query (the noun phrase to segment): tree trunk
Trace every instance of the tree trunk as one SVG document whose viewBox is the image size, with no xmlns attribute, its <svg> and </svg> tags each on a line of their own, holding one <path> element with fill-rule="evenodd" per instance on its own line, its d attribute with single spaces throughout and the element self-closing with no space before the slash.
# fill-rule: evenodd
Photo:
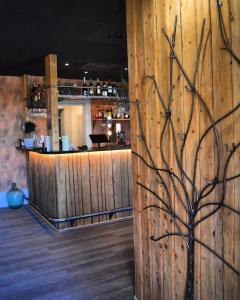
<svg viewBox="0 0 240 300">
<path fill-rule="evenodd" d="M 187 283 L 185 297 L 186 300 L 193 300 L 194 298 L 194 242 L 194 231 L 193 229 L 189 229 L 189 238 L 188 240 L 189 246 L 187 254 Z"/>
</svg>

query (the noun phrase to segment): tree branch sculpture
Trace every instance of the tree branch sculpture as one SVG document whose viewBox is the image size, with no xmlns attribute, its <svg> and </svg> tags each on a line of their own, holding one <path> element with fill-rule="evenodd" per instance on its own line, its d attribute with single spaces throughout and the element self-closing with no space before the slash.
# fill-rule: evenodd
<svg viewBox="0 0 240 300">
<path fill-rule="evenodd" d="M 140 135 L 140 138 L 146 151 L 148 159 L 146 159 L 138 153 L 133 151 L 133 154 L 148 168 L 155 171 L 160 181 L 161 188 L 164 192 L 165 196 L 163 197 L 148 186 L 139 181 L 137 183 L 141 189 L 146 191 L 159 201 L 159 205 L 154 204 L 146 206 L 144 210 L 152 208 L 160 210 L 169 215 L 173 222 L 175 227 L 175 232 L 167 232 L 159 236 L 151 236 L 152 241 L 157 242 L 163 239 L 173 237 L 179 237 L 184 241 L 187 251 L 187 271 L 185 299 L 190 300 L 194 299 L 194 267 L 195 243 L 197 243 L 209 251 L 236 274 L 240 277 L 240 271 L 236 269 L 218 253 L 202 241 L 196 238 L 196 230 L 199 225 L 212 216 L 221 209 L 227 209 L 240 217 L 240 212 L 225 203 L 227 183 L 240 177 L 240 173 L 233 176 L 228 177 L 228 171 L 229 165 L 234 155 L 240 146 L 240 143 L 233 144 L 231 149 L 228 149 L 228 153 L 224 162 L 221 153 L 221 141 L 217 125 L 224 121 L 240 108 L 240 103 L 220 118 L 215 120 L 208 106 L 206 101 L 199 91 L 196 86 L 201 54 L 203 47 L 205 28 L 205 20 L 203 20 L 199 44 L 197 50 L 194 72 L 191 80 L 175 50 L 177 20 L 176 16 L 172 35 L 171 38 L 163 27 L 162 31 L 170 51 L 169 84 L 170 88 L 168 93 L 168 97 L 163 97 L 154 75 L 149 75 L 145 76 L 144 80 L 150 80 L 154 86 L 158 99 L 163 110 L 164 120 L 160 134 L 160 157 L 163 164 L 162 168 L 158 167 L 152 154 L 145 135 L 140 100 L 133 101 L 136 105 Z M 191 93 L 191 105 L 185 131 L 181 138 L 181 142 L 180 151 L 178 151 L 177 144 L 177 132 L 172 117 L 173 73 L 175 63 L 178 67 L 187 83 L 186 89 Z M 197 100 L 204 109 L 206 115 L 211 125 L 202 133 L 196 146 L 196 150 L 193 156 L 193 172 L 191 177 L 187 172 L 184 166 L 184 153 L 190 130 L 193 120 L 193 113 L 196 107 Z M 199 188 L 196 183 L 198 170 L 198 161 L 200 156 L 200 152 L 205 139 L 211 133 L 213 136 L 213 142 L 215 149 L 215 160 L 216 166 L 213 177 Z M 240 63 L 239 59 L 230 46 L 225 32 L 221 9 L 222 1 L 217 1 L 217 7 L 219 19 L 219 26 L 224 45 L 229 54 L 235 59 L 238 64 Z M 164 139 L 169 128 L 171 134 L 174 158 L 177 166 L 173 172 L 168 159 L 164 153 Z M 174 197 L 181 207 L 185 216 L 184 218 L 177 213 L 174 208 Z M 219 198 L 204 202 L 203 199 L 211 196 L 216 189 L 220 190 Z M 202 210 L 207 207 L 211 209 L 207 214 L 201 215 Z"/>
</svg>

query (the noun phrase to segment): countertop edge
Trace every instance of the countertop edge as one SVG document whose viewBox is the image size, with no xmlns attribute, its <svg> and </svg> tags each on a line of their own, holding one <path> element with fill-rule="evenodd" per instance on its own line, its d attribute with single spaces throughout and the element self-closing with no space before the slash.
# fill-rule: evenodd
<svg viewBox="0 0 240 300">
<path fill-rule="evenodd" d="M 58 155 L 65 154 L 69 154 L 86 153 L 101 152 L 106 151 L 110 151 L 125 150 L 129 150 L 131 149 L 131 145 L 125 145 L 127 146 L 112 147 L 108 147 L 92 149 L 84 150 L 79 150 L 61 151 L 50 151 L 50 152 L 39 150 L 40 149 L 25 148 L 17 147 L 16 145 L 16 149 L 21 151 L 28 152 L 32 152 L 36 153 L 49 155 L 50 154 L 60 154 Z"/>
</svg>

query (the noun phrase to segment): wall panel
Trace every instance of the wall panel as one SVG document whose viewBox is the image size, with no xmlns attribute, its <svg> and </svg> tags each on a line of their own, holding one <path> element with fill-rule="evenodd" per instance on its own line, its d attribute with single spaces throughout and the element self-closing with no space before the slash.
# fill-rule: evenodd
<svg viewBox="0 0 240 300">
<path fill-rule="evenodd" d="M 165 233 L 178 230 L 178 226 L 168 214 L 163 212 L 164 204 L 155 197 L 154 193 L 173 205 L 174 211 L 185 222 L 189 219 L 179 199 L 185 198 L 185 191 L 166 174 L 161 177 L 168 187 L 169 197 L 157 172 L 148 168 L 145 164 L 174 171 L 177 176 L 181 177 L 175 152 L 180 157 L 183 140 L 187 130 L 189 118 L 193 118 L 191 124 L 183 153 L 182 165 L 187 175 L 191 180 L 194 175 L 194 157 L 200 137 L 211 124 L 205 105 L 209 107 L 209 112 L 215 120 L 229 111 L 239 103 L 240 88 L 239 79 L 240 66 L 223 47 L 223 41 L 220 33 L 217 1 L 187 0 L 183 1 L 163 0 L 128 0 L 126 3 L 127 9 L 128 57 L 129 61 L 129 88 L 131 103 L 131 136 L 133 150 L 145 160 L 145 162 L 135 154 L 133 161 L 134 231 L 136 270 L 136 295 L 138 299 L 183 299 L 185 294 L 187 266 L 187 250 L 184 241 L 179 236 L 169 237 L 156 242 L 151 241 L 151 237 L 158 237 Z M 195 242 L 195 279 L 194 284 L 195 288 L 194 299 L 238 299 L 240 287 L 239 276 L 204 247 Z M 195 230 L 195 237 L 215 251 L 239 271 L 239 244 L 240 240 L 239 227 L 239 215 L 225 208 L 221 208 L 213 216 L 199 224 Z M 214 142 L 214 136 L 211 131 L 203 141 L 197 156 L 195 181 L 196 189 L 200 190 L 210 180 L 214 178 L 217 168 L 217 148 Z M 238 111 L 217 125 L 221 157 L 220 178 L 223 174 L 223 163 L 231 152 L 232 144 L 239 142 L 240 111 Z M 222 13 L 226 34 L 235 52 L 240 56 L 240 34 L 239 17 L 240 5 L 238 0 L 222 1 Z M 239 178 L 232 182 L 228 182 L 225 200 L 226 205 L 239 210 Z M 176 39 L 174 47 L 179 61 L 186 73 L 186 77 L 174 59 L 171 73 L 171 51 L 163 31 L 164 28 L 171 41 L 176 16 L 177 16 Z M 201 200 L 202 205 L 219 199 L 222 195 L 222 185 L 218 184 L 212 192 Z M 228 167 L 228 177 L 240 172 L 238 149 Z M 163 106 L 170 100 L 171 121 L 176 128 L 175 137 L 169 122 L 165 127 L 166 114 Z M 196 222 L 214 209 L 211 205 L 202 209 L 195 219 Z M 190 88 L 188 77 L 202 96 L 204 103 Z M 186 191 L 192 195 L 192 183 L 185 179 Z M 163 154 L 161 156 L 161 131 L 165 131 L 163 139 Z M 202 49 L 197 59 L 197 51 L 202 37 Z M 196 61 L 199 61 L 197 72 L 195 77 Z M 180 229 L 185 233 L 184 225 L 180 225 Z M 202 26 L 205 21 L 205 27 L 202 35 Z M 194 109 L 192 114 L 191 103 L 194 103 Z M 164 162 L 163 155 L 167 160 L 168 166 Z M 157 93 L 161 94 L 162 103 Z M 140 100 L 139 104 L 136 103 L 136 98 Z M 174 185 L 178 192 L 174 192 Z M 156 206 L 151 208 L 146 206 Z"/>
</svg>

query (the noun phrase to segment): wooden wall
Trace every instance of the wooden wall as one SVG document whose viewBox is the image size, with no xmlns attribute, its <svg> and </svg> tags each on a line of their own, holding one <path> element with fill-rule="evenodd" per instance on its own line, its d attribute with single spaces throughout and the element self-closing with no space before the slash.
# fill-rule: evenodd
<svg viewBox="0 0 240 300">
<path fill-rule="evenodd" d="M 132 186 L 131 181 L 131 154 L 130 150 L 115 150 L 111 151 L 101 151 L 71 154 L 40 154 L 32 152 L 29 153 L 29 177 L 30 201 L 44 215 L 54 218 L 62 218 L 92 213 L 118 208 L 127 207 L 131 206 L 131 190 Z M 108 220 L 108 216 L 102 216 L 89 218 L 75 222 L 74 226 L 94 223 L 102 221 Z M 122 213 L 118 213 L 113 218 L 118 218 L 130 215 L 128 211 Z M 60 229 L 71 226 L 67 222 L 64 226 L 60 226 Z"/>
<path fill-rule="evenodd" d="M 164 120 L 163 109 L 152 80 L 144 78 L 148 75 L 154 75 L 164 101 L 168 101 L 170 88 L 170 48 L 162 31 L 163 27 L 171 38 L 174 27 L 175 16 L 177 16 L 176 38 L 175 51 L 192 81 L 196 63 L 197 49 L 200 39 L 203 20 L 206 19 L 200 63 L 196 80 L 196 86 L 208 105 L 214 118 L 218 118 L 238 104 L 240 100 L 240 65 L 225 51 L 219 29 L 216 1 L 188 0 L 181 1 L 169 0 L 127 0 L 127 22 L 130 100 L 140 99 L 141 118 L 147 144 L 158 167 L 164 166 L 160 153 L 160 133 L 163 128 Z M 150 188 L 162 197 L 166 197 L 155 171 L 151 171 L 141 160 L 133 156 L 134 231 L 135 235 L 136 294 L 138 300 L 173 299 L 184 299 L 186 280 L 186 247 L 180 237 L 170 237 L 157 242 L 151 241 L 150 236 L 158 236 L 176 229 L 168 215 L 154 208 L 143 210 L 147 205 L 159 203 L 153 195 L 139 186 L 136 182 L 140 182 Z M 204 247 L 195 244 L 195 299 L 240 299 L 240 278 Z M 240 272 L 240 216 L 227 209 L 222 208 L 210 218 L 200 224 L 196 229 L 196 237 L 217 252 L 236 269 Z M 185 132 L 189 118 L 192 98 L 188 83 L 174 60 L 173 73 L 173 92 L 171 98 L 171 114 L 173 123 L 176 128 L 178 152 L 181 145 L 181 138 Z M 192 122 L 183 157 L 184 167 L 189 176 L 193 175 L 193 157 L 199 138 L 210 123 L 203 106 L 197 97 L 196 98 Z M 226 33 L 232 48 L 240 57 L 240 0 L 223 0 L 222 10 Z M 213 142 L 213 137 L 210 133 L 203 142 L 198 160 L 196 184 L 200 188 L 212 177 L 216 166 L 216 148 Z M 227 158 L 226 144 L 231 150 L 232 144 L 240 141 L 240 112 L 236 112 L 218 126 L 221 146 L 221 163 Z M 131 107 L 131 115 L 132 149 L 144 157 L 147 162 L 151 163 L 143 140 L 139 138 L 141 134 L 137 109 L 137 105 L 133 103 Z M 228 183 L 225 203 L 233 208 L 240 210 L 240 179 Z M 164 137 L 164 152 L 172 170 L 179 174 L 173 148 L 173 137 L 168 127 Z M 175 211 L 186 221 L 186 215 L 173 192 L 173 188 L 166 177 Z M 229 176 L 240 172 L 239 150 L 235 152 L 228 169 Z M 220 186 L 203 201 L 217 200 L 221 193 Z M 200 217 L 208 213 L 210 209 L 204 208 Z"/>
</svg>

